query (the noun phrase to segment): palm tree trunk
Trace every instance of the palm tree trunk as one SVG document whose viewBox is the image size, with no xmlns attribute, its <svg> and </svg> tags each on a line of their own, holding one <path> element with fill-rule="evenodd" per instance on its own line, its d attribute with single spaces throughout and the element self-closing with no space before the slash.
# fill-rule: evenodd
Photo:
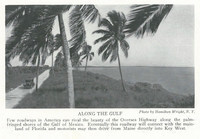
<svg viewBox="0 0 200 139">
<path fill-rule="evenodd" d="M 119 66 L 119 71 L 120 73 L 122 86 L 124 91 L 126 92 L 126 91 L 123 79 L 121 68 L 120 59 L 118 49 L 117 51 L 117 55 L 118 59 L 117 57 Z"/>
<path fill-rule="evenodd" d="M 36 80 L 36 93 L 38 90 L 38 81 L 39 71 L 40 59 L 40 54 L 38 54 L 38 60 L 37 67 Z"/>
<path fill-rule="evenodd" d="M 70 108 L 74 108 L 75 107 L 74 98 L 74 89 L 73 76 L 72 67 L 70 59 L 70 55 L 69 48 L 66 35 L 64 23 L 62 14 L 59 14 L 58 17 L 60 30 L 61 38 L 62 36 L 63 50 L 64 57 L 65 67 L 67 72 L 68 84 L 67 82 L 68 86 L 69 100 L 69 102 Z"/>
<path fill-rule="evenodd" d="M 54 76 L 54 64 L 53 53 L 55 52 L 52 52 L 52 73 Z"/>
<path fill-rule="evenodd" d="M 86 72 L 88 60 L 88 56 L 87 55 L 86 60 L 85 70 Z"/>
</svg>

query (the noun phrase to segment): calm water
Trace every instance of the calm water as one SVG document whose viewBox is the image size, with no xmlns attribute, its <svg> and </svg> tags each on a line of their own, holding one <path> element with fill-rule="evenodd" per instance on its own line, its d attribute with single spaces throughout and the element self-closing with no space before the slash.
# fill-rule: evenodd
<svg viewBox="0 0 200 139">
<path fill-rule="evenodd" d="M 184 94 L 194 94 L 194 68 L 188 68 L 167 67 L 122 67 L 123 76 L 125 81 L 132 82 L 132 83 L 139 82 L 148 82 L 153 84 L 155 83 L 160 84 L 166 89 L 171 92 L 175 93 Z M 116 79 L 120 79 L 119 71 L 117 67 L 88 67 L 88 69 L 87 70 L 92 72 L 95 73 L 103 74 L 112 78 Z"/>
</svg>

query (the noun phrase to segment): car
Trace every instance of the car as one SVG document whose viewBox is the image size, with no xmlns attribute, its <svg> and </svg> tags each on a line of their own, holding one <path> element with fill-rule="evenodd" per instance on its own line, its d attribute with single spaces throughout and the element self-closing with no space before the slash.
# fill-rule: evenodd
<svg viewBox="0 0 200 139">
<path fill-rule="evenodd" d="M 27 79 L 26 79 L 24 84 L 23 82 L 23 87 L 26 89 L 31 89 L 35 84 L 33 80 L 34 79 Z"/>
</svg>

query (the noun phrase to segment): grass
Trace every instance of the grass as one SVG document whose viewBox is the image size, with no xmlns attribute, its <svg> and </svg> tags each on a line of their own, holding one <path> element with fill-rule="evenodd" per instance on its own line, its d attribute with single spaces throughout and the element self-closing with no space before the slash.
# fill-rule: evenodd
<svg viewBox="0 0 200 139">
<path fill-rule="evenodd" d="M 7 70 L 8 73 L 6 75 L 6 92 L 8 92 L 13 89 L 17 87 L 23 83 L 24 83 L 25 80 L 30 78 L 34 78 L 36 75 L 37 69 L 34 65 L 34 68 L 33 66 L 27 67 L 23 66 L 25 67 L 11 67 L 8 69 Z M 48 68 L 46 67 L 40 67 L 40 73 L 41 73 Z"/>
<path fill-rule="evenodd" d="M 134 97 L 127 95 L 127 93 L 122 90 L 121 86 L 121 82 L 110 78 L 106 76 L 90 73 L 91 72 L 74 71 L 74 75 L 75 103 L 77 108 L 112 108 L 131 107 L 139 107 L 137 100 L 136 101 Z"/>
<path fill-rule="evenodd" d="M 26 95 L 19 103 L 16 107 L 17 108 L 66 108 L 69 106 L 68 101 L 68 95 L 66 85 L 66 79 L 65 72 L 63 71 L 58 71 L 60 72 L 55 72 L 55 74 L 53 75 L 51 74 L 49 78 L 45 81 L 44 82 L 41 87 L 36 93 L 36 91 L 31 94 Z"/>
<path fill-rule="evenodd" d="M 121 83 L 119 80 L 115 80 L 106 76 L 89 72 L 75 70 L 73 73 L 74 79 L 75 100 L 75 104 L 76 108 L 190 108 L 194 107 L 194 96 L 186 96 L 174 94 L 169 92 L 160 85 L 159 84 L 141 83 L 141 82 L 134 84 L 126 83 L 127 92 L 122 91 Z M 65 72 L 62 70 L 59 71 L 55 71 L 55 75 L 50 75 L 50 77 L 46 80 L 38 91 L 28 95 L 22 100 L 16 108 L 68 108 L 68 95 L 65 82 L 66 82 Z"/>
<path fill-rule="evenodd" d="M 113 79 L 103 75 L 91 73 L 91 72 L 74 71 L 74 75 L 75 97 L 75 103 L 77 108 L 173 108 L 180 107 L 178 108 L 185 107 L 194 107 L 194 98 L 181 95 L 174 94 L 169 92 L 160 85 L 158 84 L 154 84 L 139 82 L 135 84 L 126 83 L 126 88 L 127 92 L 122 91 L 121 81 Z"/>
</svg>

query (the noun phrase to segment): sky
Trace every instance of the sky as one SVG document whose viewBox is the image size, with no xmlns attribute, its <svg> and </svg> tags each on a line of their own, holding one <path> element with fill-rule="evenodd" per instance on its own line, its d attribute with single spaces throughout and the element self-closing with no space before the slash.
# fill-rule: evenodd
<svg viewBox="0 0 200 139">
<path fill-rule="evenodd" d="M 137 39 L 136 37 L 132 36 L 126 39 L 130 46 L 128 58 L 125 58 L 123 53 L 120 52 L 120 58 L 122 66 L 161 66 L 184 67 L 194 67 L 194 7 L 191 5 L 174 5 L 173 9 L 172 9 L 167 18 L 162 21 L 156 34 L 154 35 L 144 36 L 143 38 Z M 102 62 L 101 57 L 97 53 L 100 44 L 94 45 L 94 40 L 101 36 L 92 34 L 92 32 L 98 29 L 97 23 L 89 24 L 86 21 L 85 25 L 86 33 L 86 40 L 88 44 L 92 46 L 92 50 L 95 54 L 93 60 L 88 62 L 88 66 L 116 66 L 118 65 L 117 61 L 110 63 L 109 60 L 105 62 Z M 128 15 L 130 10 L 130 5 L 108 5 L 110 6 L 102 5 L 98 5 L 96 6 L 100 13 L 103 18 L 106 18 L 107 13 L 112 10 L 114 10 L 122 12 L 126 15 Z M 70 35 L 68 24 L 68 12 L 63 16 L 64 18 L 66 33 L 69 41 Z M 53 34 L 59 33 L 58 19 L 56 19 L 53 30 Z M 22 63 L 16 58 L 10 62 L 14 66 L 20 66 Z M 10 36 L 10 28 L 6 28 L 6 37 Z M 44 64 L 51 65 L 51 60 L 50 56 Z M 83 65 L 86 64 L 84 60 Z"/>
</svg>

